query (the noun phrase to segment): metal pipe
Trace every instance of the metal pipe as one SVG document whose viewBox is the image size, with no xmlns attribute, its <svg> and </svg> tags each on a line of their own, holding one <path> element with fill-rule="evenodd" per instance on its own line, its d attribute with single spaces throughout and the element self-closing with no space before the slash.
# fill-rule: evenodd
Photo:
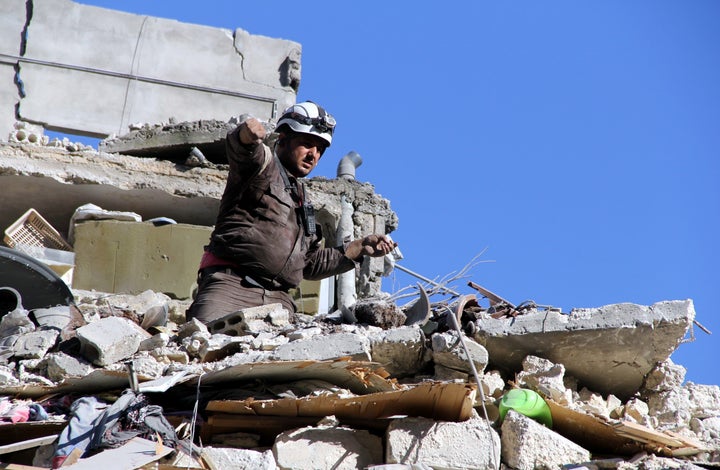
<svg viewBox="0 0 720 470">
<path fill-rule="evenodd" d="M 430 279 L 412 271 L 402 266 L 401 266 L 396 263 L 394 267 L 404 272 L 435 286 L 435 287 L 452 295 L 460 296 L 461 294 L 438 283 Z"/>
<path fill-rule="evenodd" d="M 338 307 L 351 307 L 357 302 L 357 292 L 355 278 L 355 270 L 350 270 L 337 276 L 337 285 L 336 289 Z M 341 214 L 336 233 L 336 240 L 340 246 L 346 240 L 352 239 L 354 228 L 352 218 L 354 211 L 354 207 L 344 194 L 341 199 Z"/>
<path fill-rule="evenodd" d="M 351 151 L 343 157 L 340 161 L 338 165 L 337 172 L 337 177 L 351 180 L 355 180 L 356 168 L 362 164 L 362 158 L 356 151 Z"/>
</svg>

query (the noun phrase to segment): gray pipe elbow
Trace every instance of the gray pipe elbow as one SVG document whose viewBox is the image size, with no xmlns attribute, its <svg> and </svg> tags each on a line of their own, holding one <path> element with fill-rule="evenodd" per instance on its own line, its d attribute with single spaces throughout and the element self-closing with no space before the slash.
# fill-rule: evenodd
<svg viewBox="0 0 720 470">
<path fill-rule="evenodd" d="M 340 161 L 338 165 L 337 172 L 337 177 L 346 179 L 355 180 L 356 168 L 362 164 L 362 158 L 356 151 L 351 151 L 343 157 Z"/>
</svg>

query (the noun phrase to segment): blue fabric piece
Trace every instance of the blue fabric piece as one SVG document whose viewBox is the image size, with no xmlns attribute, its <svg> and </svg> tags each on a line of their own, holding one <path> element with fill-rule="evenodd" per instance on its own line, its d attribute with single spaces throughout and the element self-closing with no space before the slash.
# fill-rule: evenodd
<svg viewBox="0 0 720 470">
<path fill-rule="evenodd" d="M 95 397 L 83 397 L 72 403 L 70 410 L 71 418 L 67 425 L 60 434 L 58 441 L 55 457 L 67 457 L 75 448 L 81 448 L 84 453 L 87 449 L 93 437 L 97 421 L 107 408 L 107 405 L 98 401 Z"/>
</svg>

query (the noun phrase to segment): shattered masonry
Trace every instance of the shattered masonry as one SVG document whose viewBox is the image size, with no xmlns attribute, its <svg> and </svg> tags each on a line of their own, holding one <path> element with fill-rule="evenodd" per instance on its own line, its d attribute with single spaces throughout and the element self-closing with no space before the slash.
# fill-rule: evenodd
<svg viewBox="0 0 720 470">
<path fill-rule="evenodd" d="M 89 7 L 66 0 L 11 0 L 0 4 L 0 138 L 0 183 L 4 189 L 0 226 L 8 227 L 30 208 L 36 208 L 74 247 L 74 275 L 66 281 L 35 257 L 3 246 L 0 256 L 0 461 L 45 468 L 78 461 L 96 468 L 117 461 L 136 469 L 155 462 L 170 468 L 618 468 L 702 468 L 720 465 L 720 386 L 685 383 L 685 369 L 670 359 L 693 327 L 696 315 L 692 300 L 671 300 L 649 305 L 620 304 L 562 312 L 533 307 L 504 309 L 494 299 L 489 307 L 450 296 L 440 301 L 398 306 L 379 290 L 382 260 L 367 262 L 356 274 L 359 299 L 349 314 L 292 315 L 275 304 L 237 312 L 221 326 L 185 321 L 195 263 L 188 247 L 186 268 L 175 262 L 176 247 L 163 245 L 176 237 L 205 239 L 226 180 L 222 151 L 224 133 L 237 122 L 239 112 L 260 116 L 270 125 L 277 110 L 294 101 L 300 79 L 301 45 L 292 42 Z M 353 205 L 353 235 L 394 232 L 399 218 L 370 184 L 350 180 L 316 178 L 308 181 L 328 243 L 334 243 L 344 199 Z M 159 39 L 168 31 L 184 31 L 201 48 L 215 52 L 185 76 L 149 72 L 154 55 L 176 53 Z M 514 386 L 537 392 L 552 415 L 551 429 L 512 408 L 501 421 L 499 403 Z M 107 136 L 97 151 L 81 144 L 47 139 L 42 126 Z M 69 222 L 77 209 L 90 201 L 113 215 L 133 213 L 140 219 Z M 103 243 L 125 247 L 116 258 L 93 265 Z M 82 288 L 73 282 L 97 282 L 111 276 L 112 290 Z M 179 108 L 143 106 L 150 93 Z M 78 54 L 71 44 L 93 43 L 93 55 Z M 89 438 L 76 446 L 67 437 L 81 428 Z M 175 284 L 162 284 L 158 265 L 170 271 Z M 95 113 L 96 92 L 112 104 Z M 119 104 L 129 81 L 133 80 L 128 107 Z M 143 44 L 141 57 L 117 44 Z M 109 29 L 122 32 L 115 42 L 101 40 Z M 157 226 L 146 221 L 165 217 L 179 223 Z M 123 263 L 140 251 L 148 263 Z M 67 53 L 88 61 L 74 65 L 68 62 Z M 76 105 L 88 111 L 78 122 Z M 450 318 L 459 320 L 462 342 Z M 187 106 L 186 98 L 208 109 Z M 229 72 L 217 74 L 220 61 Z M 196 74 L 211 69 L 213 78 Z M 213 82 L 228 77 L 241 81 Z"/>
</svg>

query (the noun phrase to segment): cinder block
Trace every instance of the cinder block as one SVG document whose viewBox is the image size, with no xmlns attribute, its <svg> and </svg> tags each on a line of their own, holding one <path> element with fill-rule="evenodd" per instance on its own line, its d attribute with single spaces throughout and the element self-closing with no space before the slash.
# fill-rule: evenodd
<svg viewBox="0 0 720 470">
<path fill-rule="evenodd" d="M 73 288 L 105 292 L 138 294 L 148 289 L 180 299 L 190 298 L 196 283 L 197 271 L 204 247 L 208 241 L 212 228 L 185 224 L 174 224 L 155 226 L 151 223 L 104 220 L 83 222 L 75 226 L 75 268 L 73 280 Z"/>
<path fill-rule="evenodd" d="M 109 365 L 132 356 L 138 349 L 140 342 L 152 336 L 136 324 L 124 318 L 116 317 L 106 317 L 77 329 L 77 336 L 81 343 L 81 354 L 88 360 L 97 365 L 104 366 Z"/>
</svg>

